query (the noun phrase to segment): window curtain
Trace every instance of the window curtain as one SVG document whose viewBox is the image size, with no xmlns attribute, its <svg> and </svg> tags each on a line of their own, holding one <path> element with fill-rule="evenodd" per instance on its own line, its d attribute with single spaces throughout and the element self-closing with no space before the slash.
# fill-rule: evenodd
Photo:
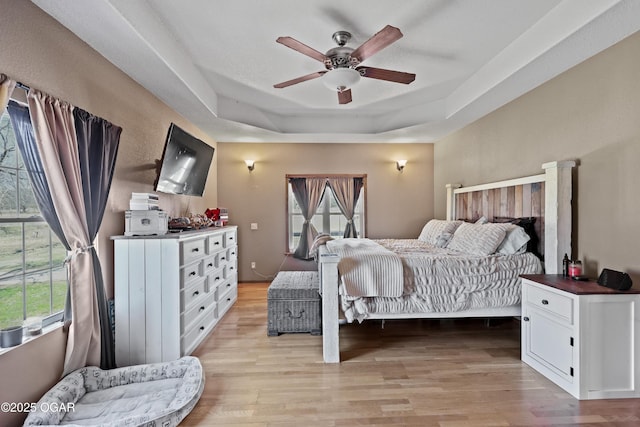
<svg viewBox="0 0 640 427">
<path fill-rule="evenodd" d="M 363 184 L 363 179 L 358 177 L 354 178 L 345 177 L 341 178 L 328 178 L 328 184 L 333 192 L 336 201 L 342 213 L 347 218 L 347 224 L 343 236 L 345 238 L 355 238 L 358 236 L 356 227 L 353 221 L 354 212 L 356 207 Z"/>
<path fill-rule="evenodd" d="M 10 97 L 17 83 L 4 74 L 0 74 L 0 115 L 4 108 L 6 107 Z"/>
<path fill-rule="evenodd" d="M 72 314 L 68 335 L 63 376 L 80 367 L 93 365 L 108 369 L 115 367 L 112 334 L 108 316 L 101 267 L 93 243 L 102 218 L 113 173 L 121 129 L 65 102 L 56 99 L 37 90 L 31 89 L 28 94 L 28 103 L 35 136 L 35 147 L 31 147 L 40 160 L 51 198 L 51 208 L 58 220 L 70 254 L 67 260 L 69 290 L 65 320 Z"/>
<path fill-rule="evenodd" d="M 298 245 L 292 256 L 302 259 L 310 259 L 311 256 L 309 252 L 310 246 L 318 232 L 310 221 L 315 213 L 322 198 L 326 185 L 326 178 L 290 178 L 293 193 L 305 219 L 302 228 Z"/>
<path fill-rule="evenodd" d="M 19 104 L 14 101 L 10 101 L 7 107 L 16 138 L 16 142 L 26 168 L 34 193 L 37 204 L 43 217 L 53 231 L 68 251 L 71 250 L 65 238 L 59 221 L 54 209 L 48 182 L 45 176 L 35 140 L 35 137 L 28 108 Z"/>
</svg>

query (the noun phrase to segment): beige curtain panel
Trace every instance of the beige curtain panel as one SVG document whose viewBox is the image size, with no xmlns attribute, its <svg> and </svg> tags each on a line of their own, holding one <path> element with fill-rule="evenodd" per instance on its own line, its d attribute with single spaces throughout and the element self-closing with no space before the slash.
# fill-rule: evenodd
<svg viewBox="0 0 640 427">
<path fill-rule="evenodd" d="M 11 95 L 17 83 L 4 74 L 0 74 L 0 111 L 3 111 L 6 107 L 9 101 Z"/>
<path fill-rule="evenodd" d="M 100 323 L 97 304 L 93 259 L 87 249 L 93 245 L 89 238 L 82 187 L 82 181 L 75 130 L 72 105 L 52 97 L 37 90 L 31 89 L 27 97 L 38 148 L 42 161 L 42 165 L 48 180 L 52 200 L 64 234 L 71 249 L 71 255 L 68 259 L 68 276 L 73 317 L 68 334 L 64 371 L 64 375 L 76 369 L 86 366 L 100 366 L 101 358 L 101 348 Z"/>
</svg>

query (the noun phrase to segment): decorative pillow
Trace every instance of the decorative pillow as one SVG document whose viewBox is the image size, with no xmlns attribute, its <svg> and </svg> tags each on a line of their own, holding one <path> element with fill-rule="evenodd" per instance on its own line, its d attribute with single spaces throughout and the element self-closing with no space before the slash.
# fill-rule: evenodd
<svg viewBox="0 0 640 427">
<path fill-rule="evenodd" d="M 438 236 L 434 245 L 435 246 L 441 248 L 446 248 L 453 235 L 452 233 L 445 232 Z"/>
<path fill-rule="evenodd" d="M 520 218 L 506 217 L 494 217 L 493 220 L 494 223 L 510 223 L 522 227 L 527 234 L 531 238 L 527 244 L 526 252 L 531 252 L 535 255 L 540 259 L 543 260 L 543 257 L 538 250 L 539 238 L 535 229 L 536 217 L 524 217 Z"/>
<path fill-rule="evenodd" d="M 526 252 L 527 248 L 527 244 L 530 240 L 530 236 L 525 231 L 522 227 L 509 223 L 508 226 L 505 237 L 496 250 L 496 253 L 507 255 L 517 254 Z"/>
<path fill-rule="evenodd" d="M 435 246 L 438 238 L 440 236 L 444 233 L 449 233 L 453 234 L 462 222 L 460 221 L 452 221 L 432 219 L 424 226 L 418 238 L 420 240 Z"/>
<path fill-rule="evenodd" d="M 447 247 L 460 252 L 476 255 L 485 256 L 495 253 L 496 249 L 505 237 L 507 228 L 506 224 L 495 224 L 491 223 L 485 224 L 478 224 L 462 223 L 456 230 L 452 238 Z"/>
</svg>

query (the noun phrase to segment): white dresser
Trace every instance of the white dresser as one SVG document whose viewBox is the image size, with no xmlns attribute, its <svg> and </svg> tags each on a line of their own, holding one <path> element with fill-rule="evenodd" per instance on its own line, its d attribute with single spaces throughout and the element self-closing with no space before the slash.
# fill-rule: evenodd
<svg viewBox="0 0 640 427">
<path fill-rule="evenodd" d="M 237 299 L 237 227 L 230 226 L 196 231 L 188 231 L 157 236 L 138 236 L 134 237 L 114 236 L 114 269 L 115 343 L 116 364 L 120 367 L 136 364 L 170 361 L 191 353 L 212 330 Z"/>
<path fill-rule="evenodd" d="M 558 275 L 524 275 L 522 282 L 522 360 L 578 399 L 640 398 L 640 291 L 632 290 L 620 292 L 603 287 L 594 282 L 582 282 L 564 278 Z"/>
</svg>

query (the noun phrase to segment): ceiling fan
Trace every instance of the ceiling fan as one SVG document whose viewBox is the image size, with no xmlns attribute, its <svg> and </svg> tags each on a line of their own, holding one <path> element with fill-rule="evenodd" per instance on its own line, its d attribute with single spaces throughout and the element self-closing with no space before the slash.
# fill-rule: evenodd
<svg viewBox="0 0 640 427">
<path fill-rule="evenodd" d="M 338 45 L 324 54 L 290 37 L 280 37 L 275 41 L 323 63 L 327 70 L 313 73 L 274 85 L 274 88 L 284 88 L 299 83 L 321 77 L 325 85 L 332 90 L 337 91 L 339 104 L 346 104 L 352 101 L 351 87 L 358 82 L 361 77 L 365 77 L 399 83 L 408 84 L 415 80 L 415 74 L 359 65 L 366 59 L 404 36 L 398 28 L 388 25 L 355 49 L 346 46 L 352 35 L 346 31 L 338 31 L 334 33 L 332 38 Z"/>
</svg>

